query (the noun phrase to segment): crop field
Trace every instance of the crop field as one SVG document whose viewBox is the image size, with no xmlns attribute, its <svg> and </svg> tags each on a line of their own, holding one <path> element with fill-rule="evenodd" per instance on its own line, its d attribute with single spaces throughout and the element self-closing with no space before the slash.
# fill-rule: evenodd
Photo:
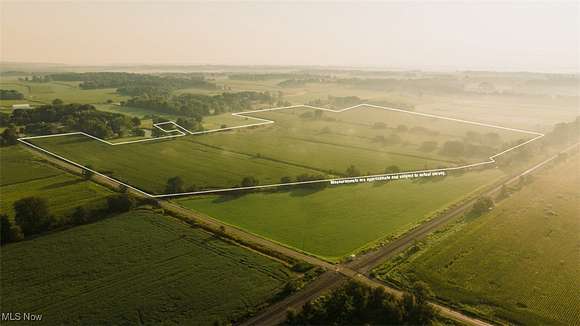
<svg viewBox="0 0 580 326">
<path fill-rule="evenodd" d="M 396 181 L 387 183 L 334 186 L 320 191 L 300 189 L 270 193 L 255 193 L 238 196 L 203 196 L 180 199 L 178 203 L 183 206 L 291 247 L 314 254 L 329 260 L 338 260 L 380 240 L 395 236 L 420 223 L 436 212 L 502 177 L 503 173 L 496 169 L 450 176 L 434 179 Z"/>
<path fill-rule="evenodd" d="M 0 160 L 1 164 L 0 175 L 1 182 L 0 187 L 0 212 L 13 216 L 13 202 L 24 197 L 35 196 L 47 199 L 51 213 L 57 216 L 71 212 L 77 206 L 89 206 L 94 207 L 104 204 L 104 198 L 112 193 L 106 188 L 66 173 L 36 158 L 21 145 L 0 148 Z"/>
<path fill-rule="evenodd" d="M 2 248 L 2 271 L 0 275 L 2 294 L 2 311 L 22 311 L 43 313 L 43 321 L 52 324 L 81 324 L 85 325 L 118 324 L 175 324 L 208 325 L 214 322 L 226 323 L 253 311 L 273 297 L 293 275 L 284 265 L 168 217 L 141 210 L 26 241 L 10 244 Z"/>
<path fill-rule="evenodd" d="M 244 177 L 254 177 L 262 184 L 277 184 L 284 176 L 292 179 L 303 174 L 337 177 L 346 176 L 346 170 L 352 165 L 362 174 L 382 174 L 388 166 L 396 165 L 403 171 L 463 165 L 468 163 L 485 161 L 489 156 L 531 137 L 522 133 L 416 116 L 402 113 L 364 107 L 341 113 L 326 112 L 316 115 L 316 110 L 302 107 L 295 109 L 255 113 L 257 117 L 274 120 L 270 125 L 209 134 L 188 136 L 176 139 L 112 146 L 82 135 L 73 135 L 31 139 L 32 143 L 54 153 L 113 177 L 151 193 L 163 194 L 168 179 L 177 176 L 183 178 L 186 188 L 204 189 L 229 188 L 238 186 Z M 458 153 L 446 153 L 444 144 L 448 141 L 467 143 L 465 151 Z"/>
<path fill-rule="evenodd" d="M 457 228 L 451 229 L 447 235 L 438 237 L 427 243 L 426 247 L 394 266 L 385 266 L 376 273 L 380 277 L 403 285 L 415 280 L 423 280 L 429 284 L 440 299 L 462 308 L 493 319 L 497 318 L 520 324 L 553 324 L 574 325 L 580 323 L 580 302 L 577 297 L 580 290 L 580 267 L 578 263 L 580 200 L 578 164 L 580 160 L 577 155 L 537 176 L 531 184 L 525 186 L 497 205 L 493 211 Z"/>
</svg>

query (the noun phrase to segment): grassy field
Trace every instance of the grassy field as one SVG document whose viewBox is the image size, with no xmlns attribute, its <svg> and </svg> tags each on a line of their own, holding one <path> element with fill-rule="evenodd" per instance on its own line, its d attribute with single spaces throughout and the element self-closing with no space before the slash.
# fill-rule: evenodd
<svg viewBox="0 0 580 326">
<path fill-rule="evenodd" d="M 343 113 L 325 113 L 319 119 L 305 118 L 304 114 L 314 114 L 312 109 L 300 109 L 258 113 L 259 117 L 275 120 L 274 124 L 248 129 L 240 129 L 233 131 L 183 137 L 171 140 L 112 146 L 81 135 L 44 138 L 30 140 L 35 144 L 85 166 L 89 165 L 100 172 L 109 174 L 123 181 L 147 191 L 155 193 L 164 193 L 166 183 L 169 178 L 180 175 L 185 182 L 186 188 L 193 185 L 203 189 L 236 187 L 247 176 L 257 177 L 261 184 L 278 184 L 282 177 L 295 177 L 302 174 L 319 174 L 330 177 L 345 176 L 348 167 L 354 165 L 362 175 L 384 173 L 386 167 L 396 165 L 405 170 L 446 167 L 482 161 L 521 138 L 528 139 L 528 135 L 430 118 L 424 118 L 383 110 L 363 108 Z M 484 144 L 478 152 L 456 156 L 443 153 L 440 149 L 446 141 L 453 140 L 463 142 L 468 132 L 472 132 L 482 137 L 489 131 L 497 132 L 499 139 L 496 144 Z M 432 141 L 436 147 L 428 151 L 422 148 L 423 142 Z M 376 128 L 377 121 L 386 123 L 380 128 Z M 405 130 L 399 131 L 400 126 L 405 126 Z"/>
<path fill-rule="evenodd" d="M 493 211 L 466 224 L 461 224 L 428 242 L 424 248 L 398 264 L 388 264 L 377 271 L 379 277 L 404 285 L 413 280 L 422 280 L 428 282 L 438 297 L 462 308 L 493 319 L 497 318 L 520 324 L 562 324 L 572 325 L 580 323 L 580 302 L 577 297 L 580 290 L 580 267 L 578 259 L 580 220 L 580 178 L 578 167 L 580 160 L 577 154 L 576 157 L 543 172 L 530 184 L 499 203 Z"/>
<path fill-rule="evenodd" d="M 97 207 L 104 204 L 104 197 L 111 195 L 110 191 L 103 187 L 75 176 L 66 173 L 36 158 L 21 145 L 0 148 L 0 161 L 1 165 L 0 174 L 0 212 L 13 216 L 13 202 L 24 197 L 35 196 L 47 199 L 51 213 L 58 217 L 69 213 L 77 206 Z"/>
<path fill-rule="evenodd" d="M 182 199 L 178 201 L 181 205 L 262 236 L 301 250 L 332 260 L 337 260 L 377 241 L 400 233 L 421 222 L 426 218 L 481 187 L 500 178 L 503 174 L 497 170 L 480 171 L 428 181 L 398 181 L 385 184 L 366 184 L 330 187 L 324 190 L 315 192 L 304 189 L 272 193 L 253 193 L 235 197 L 231 196 L 205 196 Z"/>
<path fill-rule="evenodd" d="M 117 94 L 116 89 L 105 89 L 83 90 L 78 87 L 78 82 L 51 82 L 41 83 L 20 81 L 14 78 L 4 78 L 0 84 L 0 89 L 12 89 L 18 91 L 25 95 L 25 100 L 17 101 L 0 101 L 0 106 L 5 107 L 20 103 L 29 103 L 33 105 L 49 103 L 58 98 L 62 100 L 66 103 L 79 103 L 84 104 L 105 103 L 108 99 L 117 102 L 127 99 L 128 97 Z"/>
<path fill-rule="evenodd" d="M 291 272 L 281 264 L 253 252 L 227 242 L 171 218 L 146 211 L 134 211 L 102 221 L 2 247 L 2 271 L 0 275 L 2 295 L 1 310 L 5 311 L 42 313 L 44 322 L 51 324 L 109 325 L 114 324 L 175 324 L 208 325 L 216 321 L 224 323 L 253 311 L 275 295 L 292 276 Z"/>
</svg>

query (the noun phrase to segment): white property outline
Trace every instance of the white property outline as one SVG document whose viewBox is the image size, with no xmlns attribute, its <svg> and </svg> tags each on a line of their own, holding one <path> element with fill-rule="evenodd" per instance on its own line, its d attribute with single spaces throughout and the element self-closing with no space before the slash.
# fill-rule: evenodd
<svg viewBox="0 0 580 326">
<path fill-rule="evenodd" d="M 536 136 L 535 137 L 489 157 L 487 161 L 447 168 L 420 170 L 361 176 L 354 178 L 376 178 L 403 175 L 413 173 L 427 173 L 458 170 L 496 163 L 495 158 L 532 142 L 546 135 L 538 132 L 506 127 L 484 123 L 429 114 L 369 104 L 360 104 L 337 110 L 306 105 L 296 105 L 232 113 L 231 115 L 256 120 L 261 122 L 238 126 L 214 129 L 203 131 L 192 132 L 173 121 L 161 122 L 152 125 L 165 133 L 179 133 L 176 135 L 172 135 L 113 143 L 83 132 L 75 132 L 37 136 L 22 137 L 18 139 L 21 143 L 41 151 L 85 170 L 91 171 L 95 174 L 147 196 L 154 198 L 173 197 L 178 196 L 217 193 L 245 190 L 252 190 L 277 187 L 321 183 L 337 184 L 344 180 L 350 180 L 354 177 L 334 178 L 313 180 L 242 187 L 237 187 L 165 194 L 152 194 L 94 170 L 54 153 L 44 149 L 27 141 L 31 139 L 54 137 L 73 135 L 83 135 L 107 144 L 113 146 L 149 141 L 154 141 L 191 135 L 197 135 L 257 126 L 275 123 L 275 121 L 246 115 L 248 114 L 296 108 L 308 108 L 336 113 L 340 113 L 360 107 L 368 107 L 439 119 L 504 130 L 519 132 Z M 166 130 L 160 126 L 172 123 L 177 129 Z"/>
</svg>

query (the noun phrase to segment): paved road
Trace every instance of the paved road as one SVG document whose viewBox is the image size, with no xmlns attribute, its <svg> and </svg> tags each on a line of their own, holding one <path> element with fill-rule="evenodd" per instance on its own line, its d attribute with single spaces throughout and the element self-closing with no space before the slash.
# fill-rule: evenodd
<svg viewBox="0 0 580 326">
<path fill-rule="evenodd" d="M 356 279 L 373 287 L 379 286 L 391 293 L 398 296 L 402 293 L 377 280 L 371 279 L 366 276 L 369 271 L 383 262 L 408 248 L 415 242 L 424 238 L 429 234 L 459 216 L 473 205 L 474 200 L 465 203 L 423 224 L 383 247 L 360 256 L 356 259 L 343 265 L 334 265 L 315 257 L 307 255 L 234 227 L 230 226 L 210 217 L 195 213 L 174 203 L 161 200 L 159 202 L 162 208 L 192 219 L 217 230 L 222 226 L 226 227 L 228 233 L 243 240 L 258 244 L 292 258 L 302 260 L 327 269 L 328 270 L 300 291 L 275 304 L 268 307 L 260 314 L 245 322 L 244 325 L 276 325 L 285 319 L 287 309 L 300 309 L 303 304 L 340 285 L 348 278 Z M 447 307 L 432 303 L 444 316 L 467 324 L 483 326 L 489 324 L 478 319 L 470 317 Z M 487 191 L 486 195 L 491 195 L 500 190 L 502 184 L 508 184 L 516 181 L 521 176 L 529 174 L 539 169 L 555 159 L 558 155 L 554 156 L 539 163 L 523 172 L 518 174 Z M 75 173 L 81 173 L 80 168 L 45 153 L 30 149 L 34 153 L 41 156 L 56 165 Z M 93 181 L 118 190 L 119 184 L 113 180 L 95 174 Z M 567 152 L 580 144 L 574 144 L 559 153 Z M 134 192 L 133 194 L 139 197 L 145 197 L 142 193 Z"/>
</svg>

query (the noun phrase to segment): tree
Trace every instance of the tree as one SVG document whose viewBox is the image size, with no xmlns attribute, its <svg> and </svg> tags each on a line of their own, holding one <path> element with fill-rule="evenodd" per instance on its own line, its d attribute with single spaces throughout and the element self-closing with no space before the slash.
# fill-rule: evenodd
<svg viewBox="0 0 580 326">
<path fill-rule="evenodd" d="M 19 225 L 26 236 L 47 230 L 50 223 L 50 215 L 47 202 L 44 198 L 34 197 L 26 197 L 13 203 L 15 214 L 15 222 Z"/>
<path fill-rule="evenodd" d="M 244 177 L 241 182 L 241 186 L 244 187 L 251 187 L 256 186 L 260 183 L 259 182 L 255 177 L 251 176 L 247 177 Z"/>
<path fill-rule="evenodd" d="M 385 174 L 391 174 L 398 173 L 400 172 L 400 168 L 396 165 L 390 165 L 392 166 L 388 166 L 385 170 Z"/>
<path fill-rule="evenodd" d="M 139 117 L 133 117 L 131 120 L 132 125 L 135 127 L 137 127 L 141 125 L 141 119 L 140 121 Z"/>
<path fill-rule="evenodd" d="M 109 196 L 107 199 L 108 208 L 109 212 L 126 212 L 130 210 L 135 207 L 136 203 L 135 199 L 127 194 L 120 194 L 118 195 Z"/>
<path fill-rule="evenodd" d="M 79 207 L 76 207 L 72 215 L 71 216 L 71 222 L 76 225 L 86 223 L 90 221 L 90 215 L 88 211 L 88 210 L 81 206 L 77 206 Z"/>
<path fill-rule="evenodd" d="M 507 198 L 509 195 L 509 191 L 506 185 L 504 184 L 502 184 L 500 191 L 495 199 L 500 200 Z"/>
<path fill-rule="evenodd" d="M 58 98 L 57 98 L 52 101 L 52 105 L 62 105 L 64 104 L 63 100 L 62 100 Z"/>
<path fill-rule="evenodd" d="M 480 197 L 474 204 L 470 212 L 471 214 L 475 216 L 479 216 L 484 213 L 487 212 L 494 207 L 494 203 L 492 199 L 488 197 Z"/>
<path fill-rule="evenodd" d="M 291 183 L 292 181 L 291 177 L 287 176 L 285 176 L 280 179 L 280 183 L 284 184 L 287 183 Z"/>
<path fill-rule="evenodd" d="M 360 175 L 360 171 L 353 165 L 350 165 L 346 170 L 346 176 L 351 177 L 359 176 Z"/>
<path fill-rule="evenodd" d="M 176 177 L 169 178 L 167 181 L 165 192 L 170 194 L 175 193 L 179 193 L 184 191 L 184 182 L 182 178 L 178 176 L 174 176 Z"/>
<path fill-rule="evenodd" d="M 11 125 L 2 132 L 2 145 L 13 145 L 17 144 L 18 134 L 16 128 L 12 125 Z"/>
<path fill-rule="evenodd" d="M 427 302 L 428 300 L 432 298 L 433 294 L 431 289 L 428 284 L 422 281 L 418 281 L 413 284 L 412 288 L 412 292 L 415 297 L 418 304 L 422 304 Z"/>
</svg>

